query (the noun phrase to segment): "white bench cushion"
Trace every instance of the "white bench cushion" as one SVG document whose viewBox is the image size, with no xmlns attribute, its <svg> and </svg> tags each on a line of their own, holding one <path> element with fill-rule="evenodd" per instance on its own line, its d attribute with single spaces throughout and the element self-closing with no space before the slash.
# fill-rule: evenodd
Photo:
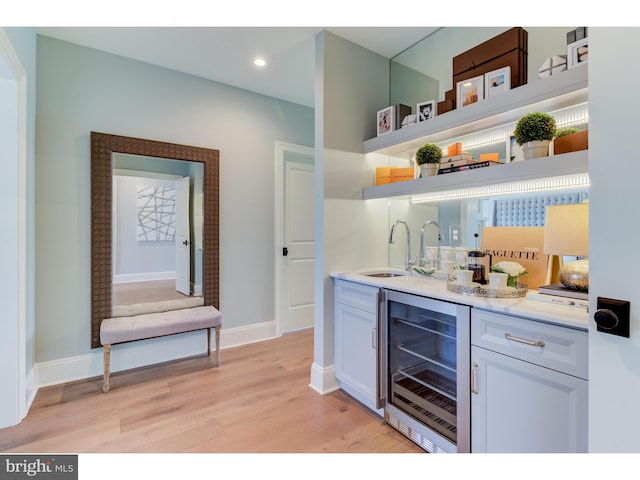
<svg viewBox="0 0 640 480">
<path fill-rule="evenodd" d="M 188 297 L 188 298 L 177 300 L 169 300 L 153 302 L 124 305 L 117 305 L 113 306 L 111 315 L 114 317 L 122 317 L 162 312 L 195 307 L 203 305 L 204 301 L 203 297 Z"/>
<path fill-rule="evenodd" d="M 221 313 L 212 306 L 202 306 L 193 308 L 115 318 L 106 319 L 102 321 L 100 329 L 100 340 L 102 345 L 107 345 L 180 333 L 202 329 L 217 327 L 221 325 Z"/>
</svg>

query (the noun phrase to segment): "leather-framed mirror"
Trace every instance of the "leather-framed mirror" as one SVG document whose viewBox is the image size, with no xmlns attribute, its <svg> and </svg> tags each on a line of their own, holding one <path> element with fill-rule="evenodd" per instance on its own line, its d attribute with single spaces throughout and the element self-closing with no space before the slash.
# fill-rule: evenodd
<svg viewBox="0 0 640 480">
<path fill-rule="evenodd" d="M 112 278 L 112 217 L 113 193 L 112 156 L 116 153 L 203 163 L 204 167 L 203 198 L 203 231 L 202 235 L 203 255 L 203 281 L 202 292 L 204 305 L 211 305 L 219 309 L 219 150 L 95 132 L 91 132 L 91 348 L 100 348 L 100 325 L 103 319 L 111 318 L 113 303 Z"/>
</svg>

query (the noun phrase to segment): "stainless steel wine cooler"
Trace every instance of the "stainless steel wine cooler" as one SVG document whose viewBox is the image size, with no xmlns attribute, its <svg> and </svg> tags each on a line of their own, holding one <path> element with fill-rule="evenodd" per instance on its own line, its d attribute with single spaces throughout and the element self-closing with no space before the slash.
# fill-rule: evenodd
<svg viewBox="0 0 640 480">
<path fill-rule="evenodd" d="M 384 408 L 386 422 L 429 452 L 470 452 L 470 307 L 390 290 L 382 290 L 380 302 L 380 341 L 379 348 L 380 400 Z"/>
</svg>

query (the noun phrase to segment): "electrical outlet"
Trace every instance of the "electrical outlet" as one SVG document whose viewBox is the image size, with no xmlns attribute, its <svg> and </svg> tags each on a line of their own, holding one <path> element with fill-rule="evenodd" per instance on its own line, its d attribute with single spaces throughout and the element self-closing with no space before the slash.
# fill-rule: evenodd
<svg viewBox="0 0 640 480">
<path fill-rule="evenodd" d="M 449 234 L 450 244 L 453 245 L 461 245 L 462 241 L 462 227 L 459 225 L 450 225 L 449 230 Z"/>
</svg>

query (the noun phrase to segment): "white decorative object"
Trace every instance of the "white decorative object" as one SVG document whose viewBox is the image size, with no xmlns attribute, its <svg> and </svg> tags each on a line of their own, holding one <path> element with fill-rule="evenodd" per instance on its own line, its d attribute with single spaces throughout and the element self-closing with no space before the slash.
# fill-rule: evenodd
<svg viewBox="0 0 640 480">
<path fill-rule="evenodd" d="M 459 284 L 464 285 L 469 285 L 472 283 L 473 275 L 473 271 L 469 270 L 456 270 L 455 275 L 456 273 L 456 279 Z"/>
<path fill-rule="evenodd" d="M 415 114 L 411 114 L 404 117 L 401 124 L 401 128 L 405 127 L 409 125 L 414 124 L 417 122 L 417 117 Z"/>
<path fill-rule="evenodd" d="M 567 55 L 554 55 L 554 56 L 547 58 L 543 63 L 538 70 L 538 78 L 544 78 L 549 77 L 557 74 L 563 71 L 567 70 Z"/>
<path fill-rule="evenodd" d="M 531 141 L 526 143 L 521 146 L 524 158 L 526 160 L 548 156 L 549 152 L 550 140 L 538 140 L 536 141 Z"/>
<path fill-rule="evenodd" d="M 420 165 L 421 176 L 423 177 L 436 176 L 439 168 L 439 164 L 437 163 L 426 163 L 428 164 L 424 164 Z"/>
<path fill-rule="evenodd" d="M 509 275 L 506 273 L 489 272 L 489 283 L 491 288 L 506 288 Z"/>
</svg>

